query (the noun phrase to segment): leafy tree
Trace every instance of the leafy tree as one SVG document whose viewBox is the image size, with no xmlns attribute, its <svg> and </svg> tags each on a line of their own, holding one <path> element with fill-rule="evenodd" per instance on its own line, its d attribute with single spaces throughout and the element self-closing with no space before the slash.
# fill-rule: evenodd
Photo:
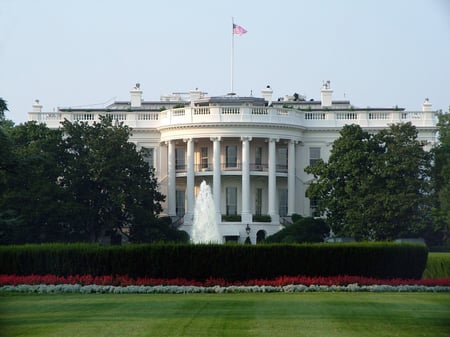
<svg viewBox="0 0 450 337">
<path fill-rule="evenodd" d="M 431 153 L 424 150 L 426 143 L 418 140 L 418 131 L 410 123 L 392 125 L 389 129 L 380 131 L 374 138 L 383 150 L 377 159 L 375 173 L 382 188 L 373 203 L 383 215 L 377 222 L 377 236 L 381 239 L 393 239 L 397 237 L 416 236 L 422 236 L 430 224 L 427 218 L 431 210 L 430 197 Z"/>
<path fill-rule="evenodd" d="M 2 181 L 3 188 L 0 198 L 0 208 L 4 213 L 2 225 L 4 236 L 3 242 L 16 243 L 50 241 L 56 241 L 61 236 L 60 229 L 56 224 L 61 224 L 62 210 L 60 204 L 62 191 L 56 184 L 59 173 L 57 166 L 58 153 L 57 148 L 61 135 L 58 130 L 51 130 L 42 124 L 38 124 L 34 122 L 30 122 L 15 127 L 8 131 L 9 159 L 4 167 L 3 175 L 6 179 Z"/>
<path fill-rule="evenodd" d="M 371 211 L 370 207 L 373 202 L 373 171 L 374 158 L 379 151 L 370 134 L 357 125 L 347 125 L 341 131 L 341 137 L 334 142 L 328 163 L 324 163 L 321 159 L 317 164 L 306 169 L 306 173 L 312 173 L 317 180 L 311 183 L 307 190 L 307 196 L 318 200 L 318 210 L 327 215 L 327 220 L 335 234 L 345 236 L 369 237 L 373 231 L 372 224 L 377 221 L 371 217 L 378 217 L 378 213 Z"/>
<path fill-rule="evenodd" d="M 394 125 L 374 135 L 370 134 L 357 125 L 347 125 L 341 131 L 341 137 L 334 142 L 328 163 L 320 161 L 315 165 L 307 167 L 305 171 L 316 178 L 307 189 L 307 197 L 317 199 L 319 211 L 327 216 L 327 221 L 335 234 L 339 236 L 352 236 L 360 239 L 373 240 L 390 240 L 399 236 L 417 235 L 424 231 L 424 219 L 429 207 L 427 197 L 429 193 L 428 189 L 430 160 L 429 154 L 423 148 L 425 144 L 417 140 L 417 131 L 411 123 Z"/>
<path fill-rule="evenodd" d="M 4 111 L 8 111 L 7 102 L 0 97 L 0 188 L 1 186 L 1 174 L 6 172 L 10 172 L 14 169 L 15 163 L 12 147 L 12 142 L 9 135 L 13 126 L 12 122 L 4 119 Z"/>
<path fill-rule="evenodd" d="M 5 116 L 5 111 L 9 111 L 8 108 L 7 103 L 4 99 L 0 97 L 0 120 L 3 120 Z"/>
<path fill-rule="evenodd" d="M 434 220 L 435 230 L 438 234 L 437 241 L 443 242 L 448 241 L 448 236 L 450 232 L 450 109 L 448 114 L 438 114 L 438 131 L 439 143 L 433 150 L 434 157 L 433 176 L 433 186 L 435 194 L 433 215 Z"/>
<path fill-rule="evenodd" d="M 134 237 L 136 230 L 130 232 L 130 227 L 141 228 L 157 223 L 157 216 L 162 209 L 160 203 L 165 198 L 158 190 L 158 184 L 153 171 L 138 153 L 134 144 L 128 141 L 132 129 L 122 124 L 114 125 L 111 119 L 105 117 L 91 126 L 84 122 L 72 123 L 66 120 L 62 123 L 64 136 L 62 144 L 65 158 L 63 170 L 59 184 L 70 193 L 74 209 L 71 225 L 74 230 L 83 235 L 84 239 L 93 242 L 97 242 L 105 235 L 116 235 L 121 234 Z"/>
<path fill-rule="evenodd" d="M 118 243 L 123 234 L 134 242 L 175 241 L 187 241 L 186 233 L 172 229 L 166 219 L 161 219 L 157 216 L 161 211 L 160 203 L 165 197 L 158 192 L 158 184 L 153 171 L 143 159 L 133 143 L 128 142 L 131 129 L 122 125 L 113 125 L 111 119 L 102 118 L 100 122 L 91 126 L 86 123 L 72 123 L 65 121 L 62 128 L 58 130 L 50 129 L 44 125 L 31 122 L 14 127 L 7 123 L 0 124 L 0 244 L 14 243 L 60 241 L 84 241 L 97 242 L 107 237 L 111 237 L 111 243 Z"/>
<path fill-rule="evenodd" d="M 11 139 L 8 134 L 8 130 L 2 125 L 0 125 L 0 172 L 11 172 L 15 170 L 16 165 L 13 150 L 13 144 Z"/>
<path fill-rule="evenodd" d="M 310 217 L 302 217 L 300 216 L 295 219 L 293 224 L 290 225 L 278 232 L 266 238 L 265 242 L 270 243 L 293 243 L 316 242 L 323 242 L 325 237 L 329 234 L 330 230 L 324 219 L 317 219 Z"/>
</svg>

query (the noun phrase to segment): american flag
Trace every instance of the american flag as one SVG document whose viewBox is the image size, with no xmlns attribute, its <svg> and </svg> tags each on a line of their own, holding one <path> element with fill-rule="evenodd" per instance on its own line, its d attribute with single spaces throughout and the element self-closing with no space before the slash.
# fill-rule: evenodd
<svg viewBox="0 0 450 337">
<path fill-rule="evenodd" d="M 243 35 L 243 34 L 247 33 L 247 30 L 243 28 L 243 27 L 236 24 L 233 24 L 233 34 Z"/>
</svg>

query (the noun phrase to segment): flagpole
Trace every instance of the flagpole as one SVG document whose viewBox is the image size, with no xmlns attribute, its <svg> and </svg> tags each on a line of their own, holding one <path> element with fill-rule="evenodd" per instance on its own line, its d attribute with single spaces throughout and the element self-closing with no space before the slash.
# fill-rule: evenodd
<svg viewBox="0 0 450 337">
<path fill-rule="evenodd" d="M 234 71 L 234 33 L 234 19 L 232 16 L 232 31 L 231 29 L 232 35 L 231 54 L 231 89 L 230 94 L 233 95 L 234 93 L 233 77 Z"/>
</svg>

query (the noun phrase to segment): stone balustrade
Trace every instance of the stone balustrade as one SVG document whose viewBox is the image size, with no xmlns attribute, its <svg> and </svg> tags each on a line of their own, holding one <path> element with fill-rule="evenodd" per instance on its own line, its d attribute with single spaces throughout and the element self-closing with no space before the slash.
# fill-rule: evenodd
<svg viewBox="0 0 450 337">
<path fill-rule="evenodd" d="M 92 122 L 99 121 L 100 115 L 110 115 L 113 119 L 135 128 L 159 128 L 172 127 L 178 125 L 228 123 L 254 123 L 288 125 L 296 127 L 311 127 L 334 128 L 354 123 L 367 128 L 384 128 L 391 124 L 403 122 L 409 122 L 418 127 L 426 127 L 435 128 L 436 112 L 430 111 L 378 110 L 374 109 L 326 110 L 302 110 L 273 107 L 235 106 L 209 106 L 205 107 L 186 107 L 161 111 L 138 111 L 76 110 L 66 109 L 55 112 L 29 112 L 29 119 L 44 123 L 51 127 L 58 127 L 60 123 L 66 119 L 70 121 L 81 121 Z"/>
</svg>

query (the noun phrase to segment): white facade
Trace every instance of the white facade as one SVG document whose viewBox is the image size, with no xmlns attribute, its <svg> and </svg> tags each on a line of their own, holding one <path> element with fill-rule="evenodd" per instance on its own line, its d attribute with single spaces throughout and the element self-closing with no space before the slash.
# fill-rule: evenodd
<svg viewBox="0 0 450 337">
<path fill-rule="evenodd" d="M 161 192 L 165 195 L 164 212 L 172 218 L 179 228 L 191 233 L 195 199 L 201 181 L 205 180 L 212 188 L 220 231 L 226 240 L 245 241 L 247 224 L 250 229 L 249 237 L 253 243 L 280 230 L 294 212 L 309 217 L 314 210 L 305 194 L 306 188 L 312 177 L 304 173 L 304 168 L 319 158 L 328 159 L 333 141 L 338 138 L 340 129 L 347 124 L 357 124 L 371 133 L 398 122 L 410 122 L 418 128 L 420 139 L 428 141 L 431 147 L 435 140 L 436 126 L 435 114 L 427 98 L 420 111 L 406 111 L 400 108 L 355 108 L 347 101 L 333 101 L 330 83 L 325 82 L 321 91 L 321 101 L 307 101 L 302 97 L 287 96 L 283 99 L 272 101 L 272 89 L 268 86 L 262 90 L 262 98 L 233 96 L 207 97 L 200 91 L 161 97 L 161 101 L 143 101 L 139 83 L 130 90 L 130 102 L 116 102 L 102 109 L 82 109 L 60 108 L 55 112 L 44 112 L 38 100 L 29 115 L 30 120 L 46 123 L 50 127 L 57 128 L 64 119 L 72 121 L 98 121 L 100 115 L 107 115 L 133 128 L 131 140 L 140 148 L 148 149 L 147 159 L 155 168 Z"/>
</svg>

